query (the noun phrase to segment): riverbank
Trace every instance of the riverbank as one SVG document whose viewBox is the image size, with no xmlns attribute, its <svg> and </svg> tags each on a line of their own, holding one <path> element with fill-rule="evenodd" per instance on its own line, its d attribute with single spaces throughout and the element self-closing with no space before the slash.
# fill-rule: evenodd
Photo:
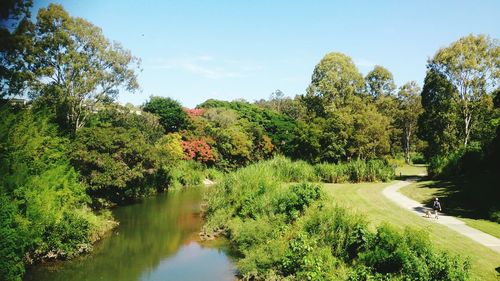
<svg viewBox="0 0 500 281">
<path fill-rule="evenodd" d="M 203 222 L 200 207 L 205 189 L 196 187 L 160 194 L 153 197 L 145 198 L 138 203 L 120 207 L 113 209 L 113 214 L 120 223 L 108 236 L 97 243 L 92 253 L 78 257 L 73 260 L 46 264 L 29 268 L 24 281 L 47 281 L 82 280 L 86 281 L 103 280 L 111 281 L 164 280 L 173 276 L 183 276 L 182 280 L 234 280 L 233 266 L 230 258 L 225 254 L 224 246 L 216 243 L 204 243 L 199 239 L 198 234 Z M 196 271 L 188 270 L 196 267 Z"/>
</svg>

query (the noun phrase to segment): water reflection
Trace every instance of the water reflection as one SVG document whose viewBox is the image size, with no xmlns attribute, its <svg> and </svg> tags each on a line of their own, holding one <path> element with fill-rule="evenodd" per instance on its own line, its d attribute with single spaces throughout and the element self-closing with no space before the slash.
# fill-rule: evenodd
<svg viewBox="0 0 500 281">
<path fill-rule="evenodd" d="M 120 225 L 110 237 L 100 242 L 92 254 L 70 261 L 57 263 L 34 267 L 27 272 L 25 280 L 30 281 L 61 280 L 110 280 L 130 281 L 143 280 L 234 280 L 234 268 L 224 252 L 215 248 L 205 247 L 197 241 L 197 234 L 203 223 L 199 214 L 199 206 L 202 195 L 200 189 L 191 189 L 180 192 L 173 192 L 152 198 L 145 199 L 142 203 L 118 208 L 114 212 L 116 218 L 120 221 Z"/>
</svg>

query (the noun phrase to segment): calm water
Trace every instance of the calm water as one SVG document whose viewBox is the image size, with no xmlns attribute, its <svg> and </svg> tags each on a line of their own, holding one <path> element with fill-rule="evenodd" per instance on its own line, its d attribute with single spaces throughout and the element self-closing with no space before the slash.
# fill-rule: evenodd
<svg viewBox="0 0 500 281">
<path fill-rule="evenodd" d="M 227 255 L 219 248 L 200 243 L 197 235 L 203 223 L 199 213 L 199 205 L 202 197 L 201 190 L 196 188 L 184 191 L 174 192 L 146 199 L 141 203 L 118 208 L 114 212 L 115 217 L 121 223 L 110 237 L 106 238 L 96 245 L 94 250 L 91 254 L 69 261 L 37 266 L 28 270 L 25 280 L 29 281 L 104 280 L 108 281 L 167 280 L 183 281 L 198 280 L 234 280 L 234 267 Z"/>
</svg>

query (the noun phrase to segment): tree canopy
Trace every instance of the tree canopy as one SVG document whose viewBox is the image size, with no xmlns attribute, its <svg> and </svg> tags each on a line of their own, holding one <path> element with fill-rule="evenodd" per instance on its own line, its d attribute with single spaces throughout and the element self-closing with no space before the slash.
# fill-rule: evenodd
<svg viewBox="0 0 500 281">
<path fill-rule="evenodd" d="M 115 98 L 120 88 L 132 91 L 138 88 L 135 70 L 139 60 L 133 56 L 118 43 L 112 43 L 104 37 L 102 30 L 84 19 L 72 17 L 59 5 L 51 4 L 46 8 L 39 9 L 35 24 L 26 21 L 20 24 L 13 35 L 24 39 L 18 41 L 15 50 L 7 50 L 8 64 L 17 70 L 8 82 L 8 94 L 15 95 L 27 94 L 32 98 L 39 98 L 38 102 L 55 110 L 61 122 L 70 132 L 74 133 L 85 125 L 91 112 L 96 110 L 102 102 Z"/>
<path fill-rule="evenodd" d="M 167 97 L 152 96 L 143 106 L 143 110 L 157 115 L 160 119 L 160 122 L 164 128 L 166 132 L 176 132 L 183 129 L 187 127 L 188 123 L 187 115 L 179 102 Z"/>
</svg>

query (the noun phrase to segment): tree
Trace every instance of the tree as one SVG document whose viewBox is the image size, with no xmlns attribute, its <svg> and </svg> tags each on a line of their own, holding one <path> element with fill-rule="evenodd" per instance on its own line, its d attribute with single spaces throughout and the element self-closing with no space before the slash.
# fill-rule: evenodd
<svg viewBox="0 0 500 281">
<path fill-rule="evenodd" d="M 424 152 L 427 159 L 430 159 L 432 156 L 439 155 L 449 152 L 459 147 L 459 124 L 460 122 L 458 112 L 457 96 L 458 94 L 454 86 L 442 75 L 432 70 L 427 71 L 421 96 L 421 102 L 423 111 L 418 120 L 418 136 L 423 140 L 427 142 L 427 147 Z"/>
<path fill-rule="evenodd" d="M 60 5 L 51 4 L 46 8 L 39 9 L 36 25 L 26 23 L 24 28 L 18 30 L 16 34 L 27 36 L 20 47 L 21 53 L 10 56 L 19 72 L 18 79 L 9 81 L 9 94 L 20 94 L 27 93 L 31 98 L 36 99 L 44 105 L 52 107 L 58 115 L 63 126 L 73 133 L 84 126 L 89 116 L 98 104 L 116 97 L 121 87 L 131 92 L 137 89 L 138 85 L 134 68 L 140 62 L 118 43 L 112 43 L 104 37 L 102 30 L 84 19 L 71 17 Z"/>
<path fill-rule="evenodd" d="M 403 149 L 405 156 L 405 162 L 410 165 L 410 153 L 413 141 L 415 139 L 418 123 L 418 118 L 422 111 L 421 99 L 420 96 L 421 90 L 417 83 L 413 81 L 405 84 L 398 90 L 398 99 L 399 109 L 396 121 L 403 134 Z"/>
<path fill-rule="evenodd" d="M 382 66 L 376 65 L 373 70 L 368 73 L 365 78 L 365 86 L 367 91 L 373 98 L 377 98 L 381 96 L 386 96 L 391 95 L 394 91 L 396 87 L 394 81 L 392 73 L 388 70 Z"/>
<path fill-rule="evenodd" d="M 185 159 L 190 160 L 194 160 L 199 162 L 206 163 L 213 162 L 215 159 L 213 152 L 211 148 L 206 141 L 202 140 L 193 140 L 191 141 L 182 141 L 182 146 L 184 153 Z"/>
<path fill-rule="evenodd" d="M 161 163 L 164 165 L 174 166 L 177 162 L 184 158 L 183 144 L 181 135 L 177 133 L 172 133 L 165 135 L 158 140 L 155 145 Z"/>
<path fill-rule="evenodd" d="M 336 113 L 334 119 L 342 120 L 346 123 L 340 125 L 343 130 L 338 133 L 347 136 L 346 150 L 348 158 L 369 159 L 380 157 L 386 154 L 390 151 L 390 118 L 380 113 L 375 105 L 368 103 L 360 97 L 356 97 L 350 100 L 349 105 L 344 107 Z"/>
<path fill-rule="evenodd" d="M 440 49 L 428 63 L 428 68 L 433 71 L 445 77 L 454 87 L 458 95 L 453 96 L 456 102 L 459 107 L 462 120 L 463 142 L 464 147 L 466 148 L 475 125 L 478 112 L 481 111 L 481 101 L 484 96 L 489 94 L 500 81 L 500 47 L 497 40 L 484 35 L 470 35 L 459 39 L 448 47 Z"/>
<path fill-rule="evenodd" d="M 356 67 L 351 58 L 341 53 L 329 53 L 317 64 L 312 75 L 311 82 L 303 99 L 303 101 L 309 111 L 314 113 L 320 116 L 324 116 L 328 110 L 332 110 L 341 105 L 354 94 L 360 93 L 363 86 L 363 78 Z"/>
<path fill-rule="evenodd" d="M 90 187 L 89 192 L 95 198 L 102 198 L 116 203 L 128 199 L 139 197 L 149 192 L 153 186 L 162 190 L 164 182 L 156 182 L 156 176 L 160 168 L 159 155 L 154 146 L 148 144 L 145 138 L 137 129 L 111 128 L 97 128 L 83 128 L 79 130 L 75 139 L 72 155 L 72 164 L 80 173 L 84 182 Z"/>
<path fill-rule="evenodd" d="M 9 21 L 13 21 L 18 20 L 21 16 L 30 17 L 30 9 L 33 4 L 33 0 L 5 0 L 0 3 L 0 26 L 7 26 Z"/>
<path fill-rule="evenodd" d="M 141 132 L 149 143 L 154 143 L 164 135 L 165 131 L 159 120 L 158 116 L 148 112 L 145 112 L 133 107 L 125 107 L 115 103 L 103 106 L 102 106 L 97 113 L 92 115 L 88 122 L 89 127 L 121 127 L 127 129 L 136 129 Z"/>
<path fill-rule="evenodd" d="M 188 115 L 183 109 L 179 102 L 167 97 L 152 96 L 148 102 L 143 105 L 143 110 L 154 114 L 158 115 L 161 123 L 167 133 L 176 132 L 187 127 L 188 125 Z"/>
</svg>

